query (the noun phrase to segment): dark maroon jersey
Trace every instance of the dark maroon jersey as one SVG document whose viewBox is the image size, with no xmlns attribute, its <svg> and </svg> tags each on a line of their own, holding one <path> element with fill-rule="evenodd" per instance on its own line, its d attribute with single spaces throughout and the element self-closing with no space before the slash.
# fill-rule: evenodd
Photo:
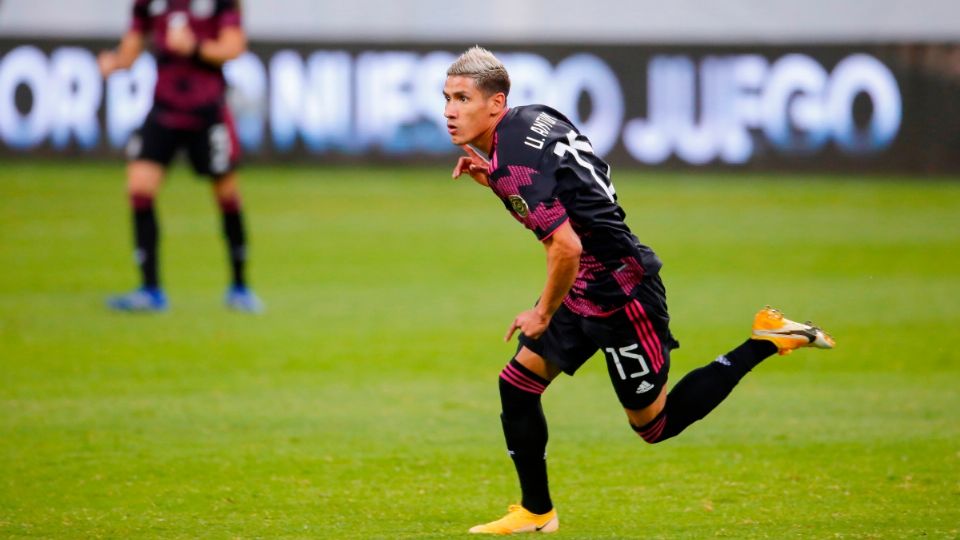
<svg viewBox="0 0 960 540">
<path fill-rule="evenodd" d="M 205 63 L 198 59 L 176 55 L 166 47 L 166 37 L 168 29 L 179 24 L 188 24 L 199 42 L 217 39 L 222 28 L 241 26 L 241 16 L 237 0 L 135 0 L 131 28 L 148 36 L 151 49 L 157 60 L 157 81 L 154 98 L 154 105 L 158 121 L 168 127 L 188 129 L 202 127 L 225 103 L 226 84 L 221 67 Z"/>
<path fill-rule="evenodd" d="M 590 143 L 564 115 L 542 104 L 511 108 L 497 126 L 490 158 L 490 186 L 514 217 L 532 231 L 542 242 L 568 219 L 583 246 L 577 279 L 563 303 L 575 313 L 586 316 L 606 316 L 625 305 L 634 295 L 643 275 L 655 275 L 663 265 L 653 250 L 639 242 L 624 221 L 626 214 L 617 202 L 616 194 L 609 177 L 611 167 L 594 154 Z"/>
</svg>

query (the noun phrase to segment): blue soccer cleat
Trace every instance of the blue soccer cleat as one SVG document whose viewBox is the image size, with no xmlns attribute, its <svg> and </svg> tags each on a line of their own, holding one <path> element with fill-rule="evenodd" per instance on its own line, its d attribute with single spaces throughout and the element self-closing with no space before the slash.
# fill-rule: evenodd
<svg viewBox="0 0 960 540">
<path fill-rule="evenodd" d="M 155 287 L 142 287 L 128 293 L 111 297 L 107 301 L 107 306 L 116 311 L 133 312 L 161 312 L 166 310 L 168 306 L 167 298 L 162 289 Z"/>
<path fill-rule="evenodd" d="M 263 303 L 255 293 L 247 287 L 234 285 L 229 288 L 225 296 L 225 303 L 228 308 L 237 311 L 254 314 L 263 312 L 264 308 Z"/>
</svg>

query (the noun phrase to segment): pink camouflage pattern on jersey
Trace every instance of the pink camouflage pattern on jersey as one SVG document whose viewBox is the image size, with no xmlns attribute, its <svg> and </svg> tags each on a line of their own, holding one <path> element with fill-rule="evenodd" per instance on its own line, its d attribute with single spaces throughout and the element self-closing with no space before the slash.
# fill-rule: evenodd
<svg viewBox="0 0 960 540">
<path fill-rule="evenodd" d="M 584 297 L 589 283 L 597 279 L 598 274 L 604 272 L 604 265 L 593 255 L 583 253 L 581 255 L 578 273 L 573 285 L 564 300 L 564 304 L 574 312 L 586 316 L 600 317 L 609 315 L 611 311 L 605 310 L 600 306 Z"/>
<path fill-rule="evenodd" d="M 542 234 L 546 232 L 561 219 L 566 217 L 566 209 L 555 199 L 548 202 L 543 202 L 528 211 L 526 216 L 519 215 L 516 210 L 511 210 L 512 215 L 529 229 Z M 495 194 L 505 201 L 510 202 L 510 196 L 522 198 L 519 187 L 533 185 L 533 175 L 538 174 L 537 170 L 529 167 L 508 165 L 507 168 L 508 174 L 491 181 L 490 185 Z"/>
</svg>

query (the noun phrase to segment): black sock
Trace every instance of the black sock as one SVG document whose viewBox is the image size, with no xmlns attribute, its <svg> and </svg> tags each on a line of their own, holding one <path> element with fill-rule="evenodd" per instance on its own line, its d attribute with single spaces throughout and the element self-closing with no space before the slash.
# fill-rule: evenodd
<svg viewBox="0 0 960 540">
<path fill-rule="evenodd" d="M 159 231 L 153 204 L 153 197 L 146 195 L 135 195 L 130 196 L 133 213 L 133 219 L 135 254 L 137 263 L 141 276 L 141 282 L 144 287 L 155 288 L 159 287 L 157 252 L 159 241 Z"/>
<path fill-rule="evenodd" d="M 237 287 L 246 287 L 245 273 L 246 253 L 246 238 L 242 212 L 240 207 L 239 198 L 219 200 L 222 216 L 222 227 L 228 250 L 232 277 L 232 284 Z"/>
<path fill-rule="evenodd" d="M 707 365 L 696 369 L 685 375 L 669 393 L 663 411 L 650 422 L 643 426 L 631 426 L 646 442 L 655 443 L 668 439 L 680 433 L 688 426 L 704 417 L 725 399 L 742 378 L 759 363 L 777 351 L 776 345 L 768 341 L 748 339 L 745 343 Z"/>
<path fill-rule="evenodd" d="M 522 506 L 532 513 L 541 514 L 549 512 L 553 507 L 549 492 L 546 464 L 546 446 L 548 438 L 547 425 L 541 406 L 541 395 L 549 382 L 533 373 L 514 359 L 500 373 L 499 384 L 502 408 L 501 421 L 509 454 L 514 462 L 520 484 L 522 495 Z"/>
</svg>

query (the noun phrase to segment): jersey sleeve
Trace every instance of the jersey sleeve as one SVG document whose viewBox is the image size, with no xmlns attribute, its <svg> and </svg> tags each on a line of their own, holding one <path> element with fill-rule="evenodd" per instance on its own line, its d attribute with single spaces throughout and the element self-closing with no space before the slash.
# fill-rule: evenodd
<svg viewBox="0 0 960 540">
<path fill-rule="evenodd" d="M 559 197 L 560 190 L 559 180 L 556 175 L 559 165 L 559 158 L 544 149 L 550 147 L 544 128 L 537 124 L 537 131 L 531 128 L 541 114 L 555 123 L 555 117 L 546 113 L 551 112 L 542 107 L 530 106 L 521 106 L 510 110 L 498 128 L 493 159 L 500 164 L 491 177 L 491 187 L 514 217 L 535 234 L 538 239 L 543 241 L 550 237 L 568 218 L 567 210 Z"/>
<path fill-rule="evenodd" d="M 146 33 L 149 28 L 149 20 L 150 18 L 148 6 L 149 4 L 148 0 L 136 0 L 133 6 L 131 23 L 129 30 L 141 33 Z"/>
<path fill-rule="evenodd" d="M 566 209 L 557 197 L 557 181 L 553 176 L 529 167 L 517 166 L 508 166 L 508 175 L 500 178 L 498 185 L 517 193 L 507 193 L 505 199 L 515 217 L 541 241 L 547 240 L 568 218 Z"/>
<path fill-rule="evenodd" d="M 232 27 L 242 27 L 242 22 L 241 9 L 237 0 L 217 0 L 217 10 L 216 15 L 219 28 Z"/>
</svg>

